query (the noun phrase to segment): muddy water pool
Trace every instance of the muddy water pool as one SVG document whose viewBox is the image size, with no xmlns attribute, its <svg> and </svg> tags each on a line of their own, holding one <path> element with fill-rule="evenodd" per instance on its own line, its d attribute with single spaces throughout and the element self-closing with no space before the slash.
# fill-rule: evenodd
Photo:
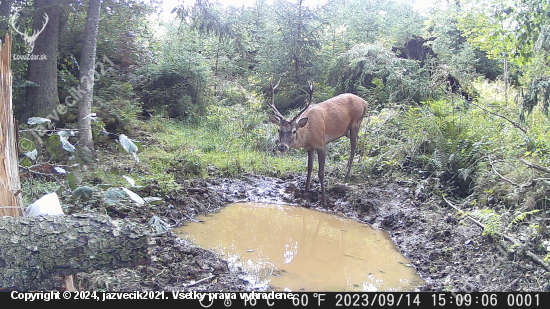
<svg viewBox="0 0 550 309">
<path fill-rule="evenodd" d="M 398 250 L 386 232 L 352 220 L 300 207 L 258 203 L 236 203 L 223 208 L 216 214 L 196 218 L 199 222 L 192 222 L 175 230 L 179 237 L 189 240 L 198 246 L 216 251 L 229 261 L 229 267 L 243 270 L 250 275 L 246 280 L 258 285 L 270 285 L 279 291 L 412 291 L 415 287 L 424 284 L 406 259 Z"/>
</svg>

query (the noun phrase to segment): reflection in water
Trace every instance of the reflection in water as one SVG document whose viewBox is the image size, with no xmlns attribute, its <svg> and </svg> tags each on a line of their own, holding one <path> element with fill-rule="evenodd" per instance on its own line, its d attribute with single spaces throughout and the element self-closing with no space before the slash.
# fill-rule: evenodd
<svg viewBox="0 0 550 309">
<path fill-rule="evenodd" d="M 276 290 L 309 291 L 393 291 L 412 290 L 423 283 L 412 267 L 407 267 L 408 261 L 397 249 L 386 233 L 355 221 L 299 207 L 254 203 L 240 203 L 227 206 L 212 216 L 197 218 L 205 223 L 190 223 L 174 231 L 181 237 L 189 239 L 199 246 L 214 250 L 225 256 L 230 266 L 240 268 L 251 275 L 255 283 L 273 285 Z"/>
</svg>

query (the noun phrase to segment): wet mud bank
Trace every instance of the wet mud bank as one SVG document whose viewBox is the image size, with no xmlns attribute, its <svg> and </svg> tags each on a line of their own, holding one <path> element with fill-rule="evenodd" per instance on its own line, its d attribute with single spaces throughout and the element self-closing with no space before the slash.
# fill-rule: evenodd
<svg viewBox="0 0 550 309">
<path fill-rule="evenodd" d="M 418 184 L 412 181 L 386 183 L 374 181 L 361 184 L 330 183 L 327 190 L 328 209 L 319 208 L 318 183 L 312 182 L 312 192 L 304 193 L 305 176 L 291 175 L 283 179 L 252 175 L 246 175 L 235 179 L 211 179 L 181 182 L 179 189 L 163 195 L 163 203 L 141 207 L 128 207 L 112 211 L 105 209 L 111 216 L 135 220 L 146 223 L 154 214 L 172 226 L 179 226 L 185 222 L 194 220 L 195 216 L 215 212 L 229 203 L 248 201 L 267 203 L 284 203 L 333 213 L 362 222 L 387 231 L 401 251 L 410 261 L 426 284 L 416 288 L 419 291 L 550 291 L 548 273 L 518 252 L 509 254 L 509 245 L 482 235 L 482 229 L 468 220 L 461 217 L 439 197 L 417 190 Z M 213 252 L 194 246 L 178 238 L 171 231 L 154 237 L 149 265 L 106 272 L 98 271 L 91 274 L 78 274 L 78 284 L 81 289 L 136 290 L 171 290 L 238 291 L 264 290 L 270 287 L 255 286 L 248 281 L 246 274 L 230 271 L 226 262 Z M 141 196 L 159 196 L 160 190 L 154 184 L 141 189 Z"/>
</svg>

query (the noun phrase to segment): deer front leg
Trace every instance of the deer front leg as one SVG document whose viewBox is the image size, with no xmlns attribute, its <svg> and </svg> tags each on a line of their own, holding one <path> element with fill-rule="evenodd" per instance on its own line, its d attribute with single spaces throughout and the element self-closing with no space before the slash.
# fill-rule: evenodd
<svg viewBox="0 0 550 309">
<path fill-rule="evenodd" d="M 318 174 L 319 180 L 321 184 L 321 191 L 322 195 L 321 202 L 323 208 L 326 208 L 326 197 L 324 179 L 325 156 L 325 150 L 324 148 L 320 148 L 316 150 L 318 151 L 317 152 L 319 164 L 319 169 Z"/>
<path fill-rule="evenodd" d="M 308 166 L 306 183 L 305 188 L 306 191 L 310 191 L 310 183 L 311 175 L 313 167 L 314 154 L 314 150 L 310 150 L 309 152 L 308 150 Z"/>
</svg>

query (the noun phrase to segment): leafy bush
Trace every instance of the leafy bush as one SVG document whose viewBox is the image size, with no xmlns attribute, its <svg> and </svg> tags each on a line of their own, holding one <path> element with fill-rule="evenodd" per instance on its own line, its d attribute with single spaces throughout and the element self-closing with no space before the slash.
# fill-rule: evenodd
<svg viewBox="0 0 550 309">
<path fill-rule="evenodd" d="M 173 118 L 177 118 L 181 120 L 194 120 L 206 112 L 206 107 L 211 95 L 210 84 L 212 70 L 205 55 L 196 51 L 203 49 L 196 33 L 185 31 L 186 25 L 175 22 L 164 26 L 167 33 L 158 47 L 157 61 L 141 68 L 135 72 L 135 87 L 138 92 L 143 103 L 143 109 L 152 113 L 161 114 Z"/>
<path fill-rule="evenodd" d="M 127 82 L 122 82 L 112 81 L 112 83 L 105 87 L 100 88 L 97 95 L 94 99 L 93 112 L 96 112 L 98 117 L 102 120 L 106 127 L 107 131 L 112 132 L 128 132 L 132 130 L 136 123 L 135 121 L 137 116 L 141 113 L 141 104 L 135 94 L 132 85 Z"/>
<path fill-rule="evenodd" d="M 206 86 L 209 73 L 208 68 L 198 65 L 192 61 L 198 59 L 181 59 L 181 61 L 169 62 L 155 65 L 143 72 L 143 78 L 139 83 L 138 87 L 143 105 L 144 110 L 153 111 L 158 114 L 163 114 L 171 118 L 190 119 L 204 114 L 206 110 Z M 186 55 L 191 58 L 197 58 L 196 55 L 191 55 Z"/>
</svg>

